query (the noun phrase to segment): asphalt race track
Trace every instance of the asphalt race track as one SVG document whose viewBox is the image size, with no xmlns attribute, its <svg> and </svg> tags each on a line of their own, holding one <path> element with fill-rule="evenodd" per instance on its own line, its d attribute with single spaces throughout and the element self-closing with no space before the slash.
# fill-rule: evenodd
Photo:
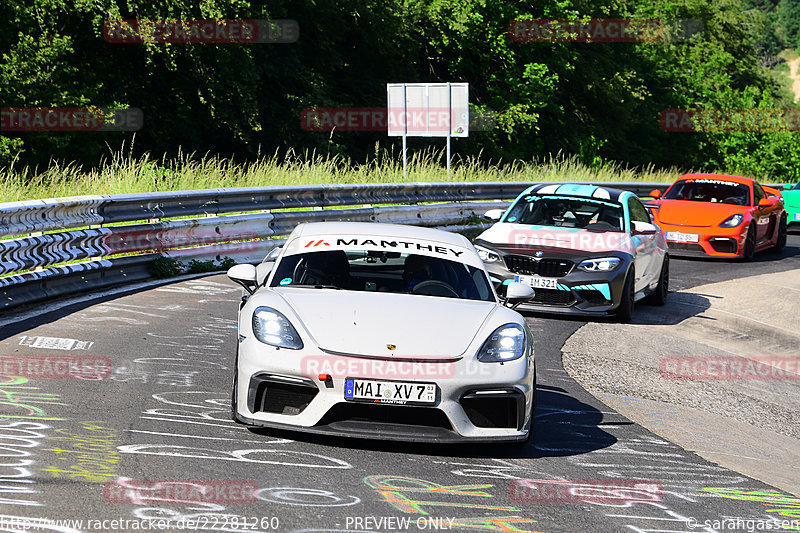
<svg viewBox="0 0 800 533">
<path fill-rule="evenodd" d="M 1 357 L 57 356 L 109 360 L 114 372 L 100 379 L 49 379 L 16 377 L 4 371 L 0 412 L 0 453 L 2 464 L 0 531 L 20 531 L 35 524 L 38 531 L 216 531 L 345 532 L 392 531 L 693 532 L 778 530 L 774 521 L 800 518 L 800 499 L 706 461 L 630 422 L 584 391 L 561 368 L 561 346 L 584 322 L 550 317 L 529 317 L 536 340 L 538 387 L 535 434 L 526 446 L 409 445 L 250 430 L 231 422 L 229 414 L 239 288 L 220 274 L 73 305 L 39 315 L 0 331 Z M 784 254 L 761 253 L 750 263 L 674 259 L 671 266 L 672 289 L 684 289 L 711 282 L 800 268 L 800 235 L 792 234 Z M 571 496 L 553 479 L 595 486 L 581 499 Z"/>
</svg>

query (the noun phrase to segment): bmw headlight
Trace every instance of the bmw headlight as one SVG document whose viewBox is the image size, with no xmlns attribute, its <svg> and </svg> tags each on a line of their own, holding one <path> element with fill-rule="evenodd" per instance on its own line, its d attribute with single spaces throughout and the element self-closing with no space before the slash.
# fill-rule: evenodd
<svg viewBox="0 0 800 533">
<path fill-rule="evenodd" d="M 475 248 L 481 260 L 485 263 L 490 263 L 500 261 L 500 255 L 486 248 L 480 246 L 476 246 Z"/>
<path fill-rule="evenodd" d="M 478 360 L 482 362 L 500 362 L 511 361 L 519 358 L 523 355 L 525 348 L 525 334 L 523 328 L 517 324 L 510 323 L 502 326 L 496 329 L 483 344 L 477 356 Z"/>
<path fill-rule="evenodd" d="M 252 320 L 252 326 L 254 334 L 259 341 L 273 346 L 297 350 L 303 348 L 303 344 L 296 330 L 284 315 L 275 309 L 268 307 L 259 307 L 255 309 Z"/>
<path fill-rule="evenodd" d="M 606 257 L 604 258 L 589 259 L 580 263 L 577 267 L 578 268 L 586 272 L 607 272 L 612 271 L 619 266 L 622 261 L 616 257 Z"/>
<path fill-rule="evenodd" d="M 743 214 L 734 214 L 721 223 L 719 227 L 737 227 L 743 222 L 744 218 Z"/>
</svg>

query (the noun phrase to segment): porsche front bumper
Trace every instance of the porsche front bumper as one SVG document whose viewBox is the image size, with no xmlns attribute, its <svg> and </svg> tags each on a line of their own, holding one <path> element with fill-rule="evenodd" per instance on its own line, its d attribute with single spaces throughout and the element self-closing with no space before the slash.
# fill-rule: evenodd
<svg viewBox="0 0 800 533">
<path fill-rule="evenodd" d="M 295 350 L 277 349 L 252 338 L 241 340 L 237 365 L 237 385 L 235 393 L 235 421 L 252 426 L 352 437 L 419 442 L 506 442 L 523 441 L 528 437 L 535 390 L 533 352 L 514 361 L 500 363 L 480 363 L 473 358 L 439 361 L 412 361 L 323 354 L 312 349 Z M 346 400 L 344 391 L 346 378 L 357 378 L 410 383 L 436 383 L 436 402 L 432 405 L 400 405 Z"/>
</svg>

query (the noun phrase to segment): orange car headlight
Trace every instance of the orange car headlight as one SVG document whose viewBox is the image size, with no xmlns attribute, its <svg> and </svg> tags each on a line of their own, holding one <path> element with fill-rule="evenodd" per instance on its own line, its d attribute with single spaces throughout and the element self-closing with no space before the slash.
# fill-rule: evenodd
<svg viewBox="0 0 800 533">
<path fill-rule="evenodd" d="M 734 214 L 723 221 L 720 225 L 720 227 L 738 227 L 743 221 L 745 217 L 741 214 Z"/>
</svg>

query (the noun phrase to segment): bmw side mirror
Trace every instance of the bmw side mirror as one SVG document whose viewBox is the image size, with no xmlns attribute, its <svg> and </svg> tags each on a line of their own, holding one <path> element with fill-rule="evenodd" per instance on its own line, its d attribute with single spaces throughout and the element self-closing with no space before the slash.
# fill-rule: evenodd
<svg viewBox="0 0 800 533">
<path fill-rule="evenodd" d="M 654 235 L 657 231 L 657 227 L 654 225 L 649 223 L 638 221 L 631 221 L 631 235 Z"/>
<path fill-rule="evenodd" d="M 495 222 L 499 221 L 502 217 L 504 210 L 500 209 L 492 209 L 484 213 L 484 219 Z"/>
<path fill-rule="evenodd" d="M 523 302 L 532 298 L 535 293 L 534 289 L 528 285 L 518 282 L 510 282 L 506 288 L 506 295 L 505 304 L 514 309 Z"/>
<path fill-rule="evenodd" d="M 238 264 L 230 268 L 227 273 L 229 278 L 243 287 L 249 294 L 253 294 L 257 285 L 257 267 L 251 264 Z"/>
</svg>

